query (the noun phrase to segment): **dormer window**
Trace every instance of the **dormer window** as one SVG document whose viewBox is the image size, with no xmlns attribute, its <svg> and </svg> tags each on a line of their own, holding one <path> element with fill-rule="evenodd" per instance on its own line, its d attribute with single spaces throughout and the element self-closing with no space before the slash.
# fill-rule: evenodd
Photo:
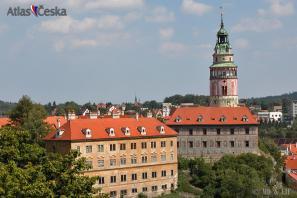
<svg viewBox="0 0 297 198">
<path fill-rule="evenodd" d="M 125 135 L 129 136 L 130 134 L 130 129 L 127 127 L 123 127 L 122 130 Z"/>
<path fill-rule="evenodd" d="M 62 136 L 64 132 L 63 130 L 59 129 L 57 129 L 56 134 L 56 138 L 58 138 Z"/>
<path fill-rule="evenodd" d="M 203 120 L 203 116 L 202 115 L 198 115 L 197 122 L 202 122 Z"/>
<path fill-rule="evenodd" d="M 175 122 L 180 122 L 181 121 L 181 117 L 179 116 L 178 115 L 175 119 Z"/>
<path fill-rule="evenodd" d="M 107 131 L 109 136 L 115 136 L 115 132 L 113 128 L 108 128 Z"/>
<path fill-rule="evenodd" d="M 226 118 L 223 114 L 220 118 L 221 123 L 222 122 L 225 122 Z"/>
<path fill-rule="evenodd" d="M 142 135 L 146 135 L 146 128 L 142 126 L 140 126 L 139 125 L 138 130 L 141 134 Z"/>
<path fill-rule="evenodd" d="M 82 133 L 84 134 L 86 138 L 91 138 L 92 136 L 92 131 L 90 129 L 86 128 L 84 129 L 82 129 Z"/>
<path fill-rule="evenodd" d="M 165 134 L 165 130 L 164 126 L 158 126 L 157 128 L 160 133 L 161 134 Z"/>
<path fill-rule="evenodd" d="M 244 122 L 248 122 L 248 118 L 245 114 L 242 118 L 243 123 Z"/>
</svg>

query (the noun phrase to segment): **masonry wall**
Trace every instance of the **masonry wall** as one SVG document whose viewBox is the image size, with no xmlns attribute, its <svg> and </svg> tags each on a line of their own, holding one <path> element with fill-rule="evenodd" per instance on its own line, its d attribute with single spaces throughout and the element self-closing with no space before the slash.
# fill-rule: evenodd
<svg viewBox="0 0 297 198">
<path fill-rule="evenodd" d="M 258 153 L 258 127 L 253 125 L 253 126 L 246 125 L 240 126 L 233 125 L 231 126 L 186 126 L 170 126 L 178 132 L 178 155 L 185 157 L 203 157 L 210 161 L 215 161 L 221 158 L 225 154 L 233 154 L 237 155 L 243 153 Z"/>
<path fill-rule="evenodd" d="M 91 176 L 99 176 L 100 178 L 96 183 L 95 187 L 101 187 L 103 193 L 110 193 L 111 197 L 121 197 L 121 195 L 125 195 L 125 197 L 137 197 L 138 194 L 142 192 L 150 197 L 154 197 L 164 193 L 168 193 L 172 189 L 177 189 L 177 137 L 164 137 L 162 138 L 153 138 L 110 140 L 106 141 L 72 142 L 71 145 L 71 149 L 79 149 L 83 157 L 86 157 L 87 162 L 92 165 L 92 169 L 88 170 L 83 174 Z M 132 179 L 132 174 L 136 174 L 137 179 Z M 131 148 L 131 144 L 136 144 L 136 147 Z M 146 148 L 141 146 L 146 143 Z M 132 163 L 132 158 L 134 159 L 134 163 Z M 157 148 L 153 148 L 155 144 Z M 125 144 L 125 150 L 124 148 L 123 144 Z M 111 181 L 115 179 L 117 181 Z"/>
</svg>

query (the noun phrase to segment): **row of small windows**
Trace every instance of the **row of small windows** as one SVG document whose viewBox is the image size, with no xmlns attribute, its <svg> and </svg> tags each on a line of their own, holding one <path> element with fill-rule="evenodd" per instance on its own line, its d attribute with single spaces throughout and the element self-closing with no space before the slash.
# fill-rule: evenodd
<svg viewBox="0 0 297 198">
<path fill-rule="evenodd" d="M 128 191 L 125 188 L 124 190 L 120 190 L 120 197 L 123 197 L 127 196 Z M 113 198 L 117 197 L 117 191 L 110 191 L 109 197 Z M 154 192 L 158 191 L 158 186 L 154 185 L 155 186 L 151 186 L 151 191 Z M 138 189 L 136 188 L 132 188 L 131 191 L 132 194 L 138 193 Z M 148 187 L 142 187 L 142 191 L 143 193 L 147 193 L 148 191 Z M 168 187 L 167 188 L 167 184 L 163 184 L 161 187 L 161 189 L 165 191 Z M 171 189 L 174 190 L 174 184 L 172 183 L 171 185 Z"/>
<path fill-rule="evenodd" d="M 250 128 L 247 127 L 243 129 L 245 129 L 245 134 L 248 135 L 250 134 Z M 235 134 L 235 130 L 234 128 L 230 128 L 229 134 L 233 135 Z M 216 129 L 216 134 L 219 135 L 221 135 L 221 129 L 219 128 Z M 189 129 L 188 132 L 188 133 L 191 137 L 193 134 L 193 129 Z M 203 135 L 207 135 L 207 130 L 205 127 L 203 130 L 202 128 Z M 179 134 L 179 130 L 177 129 L 176 130 Z"/>
<path fill-rule="evenodd" d="M 127 144 L 125 143 L 120 143 L 119 145 L 119 149 L 122 151 L 126 150 L 127 148 Z M 93 151 L 93 147 L 92 145 L 88 145 L 84 148 L 86 149 L 86 153 L 92 153 Z M 103 144 L 99 144 L 97 147 L 97 151 L 100 152 L 104 152 L 104 146 Z M 109 147 L 109 151 L 116 151 L 117 145 L 115 144 L 110 144 Z M 149 144 L 148 142 L 141 142 L 141 149 L 147 149 Z M 138 143 L 134 142 L 130 144 L 130 149 L 133 150 L 137 149 L 137 144 Z M 157 142 L 150 142 L 150 147 L 153 148 L 157 148 Z M 162 148 L 166 147 L 166 141 L 161 141 L 160 143 L 160 147 Z M 173 141 L 170 141 L 170 147 L 173 147 L 174 144 Z M 80 153 L 80 146 L 77 146 L 76 148 Z"/>
<path fill-rule="evenodd" d="M 223 115 L 219 118 L 217 119 L 221 122 L 225 122 L 227 120 L 226 116 Z M 203 120 L 204 120 L 202 115 L 198 115 L 197 118 L 197 122 L 203 122 Z M 248 118 L 245 114 L 243 117 L 242 115 L 241 121 L 246 122 L 248 122 Z M 178 116 L 175 118 L 175 122 L 180 122 L 182 121 L 182 117 Z M 213 117 L 211 118 L 209 118 L 213 121 L 217 120 Z M 233 117 L 233 120 L 238 120 L 238 118 L 237 117 Z M 225 88 L 224 88 L 225 92 L 224 90 L 225 93 L 227 89 Z M 187 120 L 189 120 L 188 117 Z"/>
<path fill-rule="evenodd" d="M 127 158 L 125 157 L 121 157 L 118 161 L 119 161 L 118 164 L 123 166 L 127 164 Z M 98 168 L 103 168 L 105 165 L 105 160 L 103 159 L 101 159 L 97 161 L 97 164 Z M 115 159 L 110 159 L 109 162 L 109 166 L 112 167 L 116 166 L 117 165 L 117 160 Z M 151 161 L 149 162 L 154 163 L 158 161 L 158 159 L 157 154 L 152 154 L 151 157 Z M 130 163 L 133 164 L 137 164 L 138 162 L 138 161 L 136 156 L 132 156 L 130 159 Z M 168 159 L 166 157 L 166 153 L 162 153 L 160 156 L 160 160 L 163 162 L 164 162 Z M 148 163 L 148 156 L 144 155 L 146 156 L 141 156 L 141 163 Z M 86 163 L 91 167 L 89 168 L 93 169 L 93 161 L 89 160 L 86 161 Z M 170 155 L 170 161 L 174 161 L 174 155 L 172 152 Z"/>
<path fill-rule="evenodd" d="M 160 175 L 161 177 L 174 176 L 174 170 L 170 170 L 169 174 L 168 175 L 166 170 L 161 170 L 161 174 Z M 119 182 L 127 182 L 127 175 L 125 174 L 119 176 Z M 141 179 L 144 180 L 148 179 L 148 172 L 142 172 L 140 175 Z M 132 173 L 131 176 L 131 181 L 137 181 L 139 175 L 136 173 Z M 117 176 L 113 176 L 115 175 L 111 176 L 110 177 L 110 183 L 117 183 Z M 99 177 L 98 180 L 98 184 L 105 184 L 105 177 Z M 154 172 L 151 172 L 151 178 L 156 178 L 158 177 L 158 173 L 156 171 L 152 171 Z"/>
<path fill-rule="evenodd" d="M 201 147 L 205 148 L 210 147 L 209 142 L 205 141 L 202 141 L 201 143 Z M 215 145 L 214 146 L 218 148 L 222 147 L 222 141 L 215 141 Z M 190 148 L 194 148 L 194 142 L 192 141 L 188 141 L 188 147 Z M 229 141 L 229 146 L 232 148 L 236 147 L 235 146 L 235 141 Z M 248 141 L 244 141 L 245 148 L 246 147 L 250 147 L 250 142 Z M 196 147 L 200 147 L 200 143 L 198 143 L 197 142 Z M 178 148 L 180 147 L 179 142 L 177 142 L 177 146 Z M 184 142 L 183 145 L 184 148 L 186 146 L 186 142 Z M 225 146 L 227 146 L 226 144 Z"/>
</svg>

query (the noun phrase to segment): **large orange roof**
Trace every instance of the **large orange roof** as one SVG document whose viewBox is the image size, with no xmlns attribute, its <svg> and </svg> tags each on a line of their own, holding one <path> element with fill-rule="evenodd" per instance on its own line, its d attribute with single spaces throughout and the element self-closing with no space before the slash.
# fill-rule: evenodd
<svg viewBox="0 0 297 198">
<path fill-rule="evenodd" d="M 64 116 L 48 116 L 44 121 L 48 124 L 55 127 L 56 129 L 57 125 L 57 121 L 58 119 L 60 120 L 60 124 L 62 125 L 66 123 L 67 120 L 66 120 Z"/>
<path fill-rule="evenodd" d="M 56 130 L 54 130 L 47 135 L 43 140 L 77 140 L 96 139 L 131 138 L 155 136 L 176 136 L 177 134 L 176 132 L 167 126 L 163 123 L 154 118 L 140 118 L 137 120 L 134 118 L 100 118 L 96 119 L 79 119 L 71 120 L 67 121 L 64 125 L 62 125 L 60 129 L 64 131 L 62 135 L 56 138 Z M 86 138 L 85 134 L 83 133 L 83 129 L 90 129 L 92 132 L 91 138 Z M 128 136 L 123 133 L 122 128 L 127 126 L 130 130 L 130 135 Z M 116 136 L 109 136 L 107 129 L 113 128 Z M 146 130 L 146 135 L 142 135 L 138 130 L 139 127 L 144 127 Z M 161 134 L 157 128 L 163 126 L 165 130 L 165 134 Z"/>
<path fill-rule="evenodd" d="M 295 170 L 297 170 L 297 156 L 293 155 L 291 156 L 287 156 L 286 160 L 285 161 L 285 165 L 286 169 Z"/>
<path fill-rule="evenodd" d="M 206 107 L 200 106 L 202 107 L 184 107 L 176 109 L 171 118 L 167 121 L 166 125 L 241 125 L 254 124 L 258 124 L 256 119 L 247 107 Z"/>
<path fill-rule="evenodd" d="M 10 119 L 5 117 L 6 118 L 0 118 L 0 127 L 1 127 L 10 123 Z"/>
</svg>

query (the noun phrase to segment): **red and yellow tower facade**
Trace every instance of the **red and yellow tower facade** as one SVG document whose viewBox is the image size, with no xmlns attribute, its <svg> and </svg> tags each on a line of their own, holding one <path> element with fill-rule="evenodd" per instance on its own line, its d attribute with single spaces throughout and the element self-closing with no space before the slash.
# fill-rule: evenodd
<svg viewBox="0 0 297 198">
<path fill-rule="evenodd" d="M 213 63 L 210 67 L 210 106 L 227 107 L 236 107 L 238 104 L 238 86 L 237 69 L 237 65 L 235 65 L 233 59 L 233 55 L 231 46 L 229 42 L 228 33 L 224 27 L 223 19 L 221 16 L 221 23 L 219 31 L 217 33 L 217 41 L 214 50 L 213 59 Z"/>
</svg>

